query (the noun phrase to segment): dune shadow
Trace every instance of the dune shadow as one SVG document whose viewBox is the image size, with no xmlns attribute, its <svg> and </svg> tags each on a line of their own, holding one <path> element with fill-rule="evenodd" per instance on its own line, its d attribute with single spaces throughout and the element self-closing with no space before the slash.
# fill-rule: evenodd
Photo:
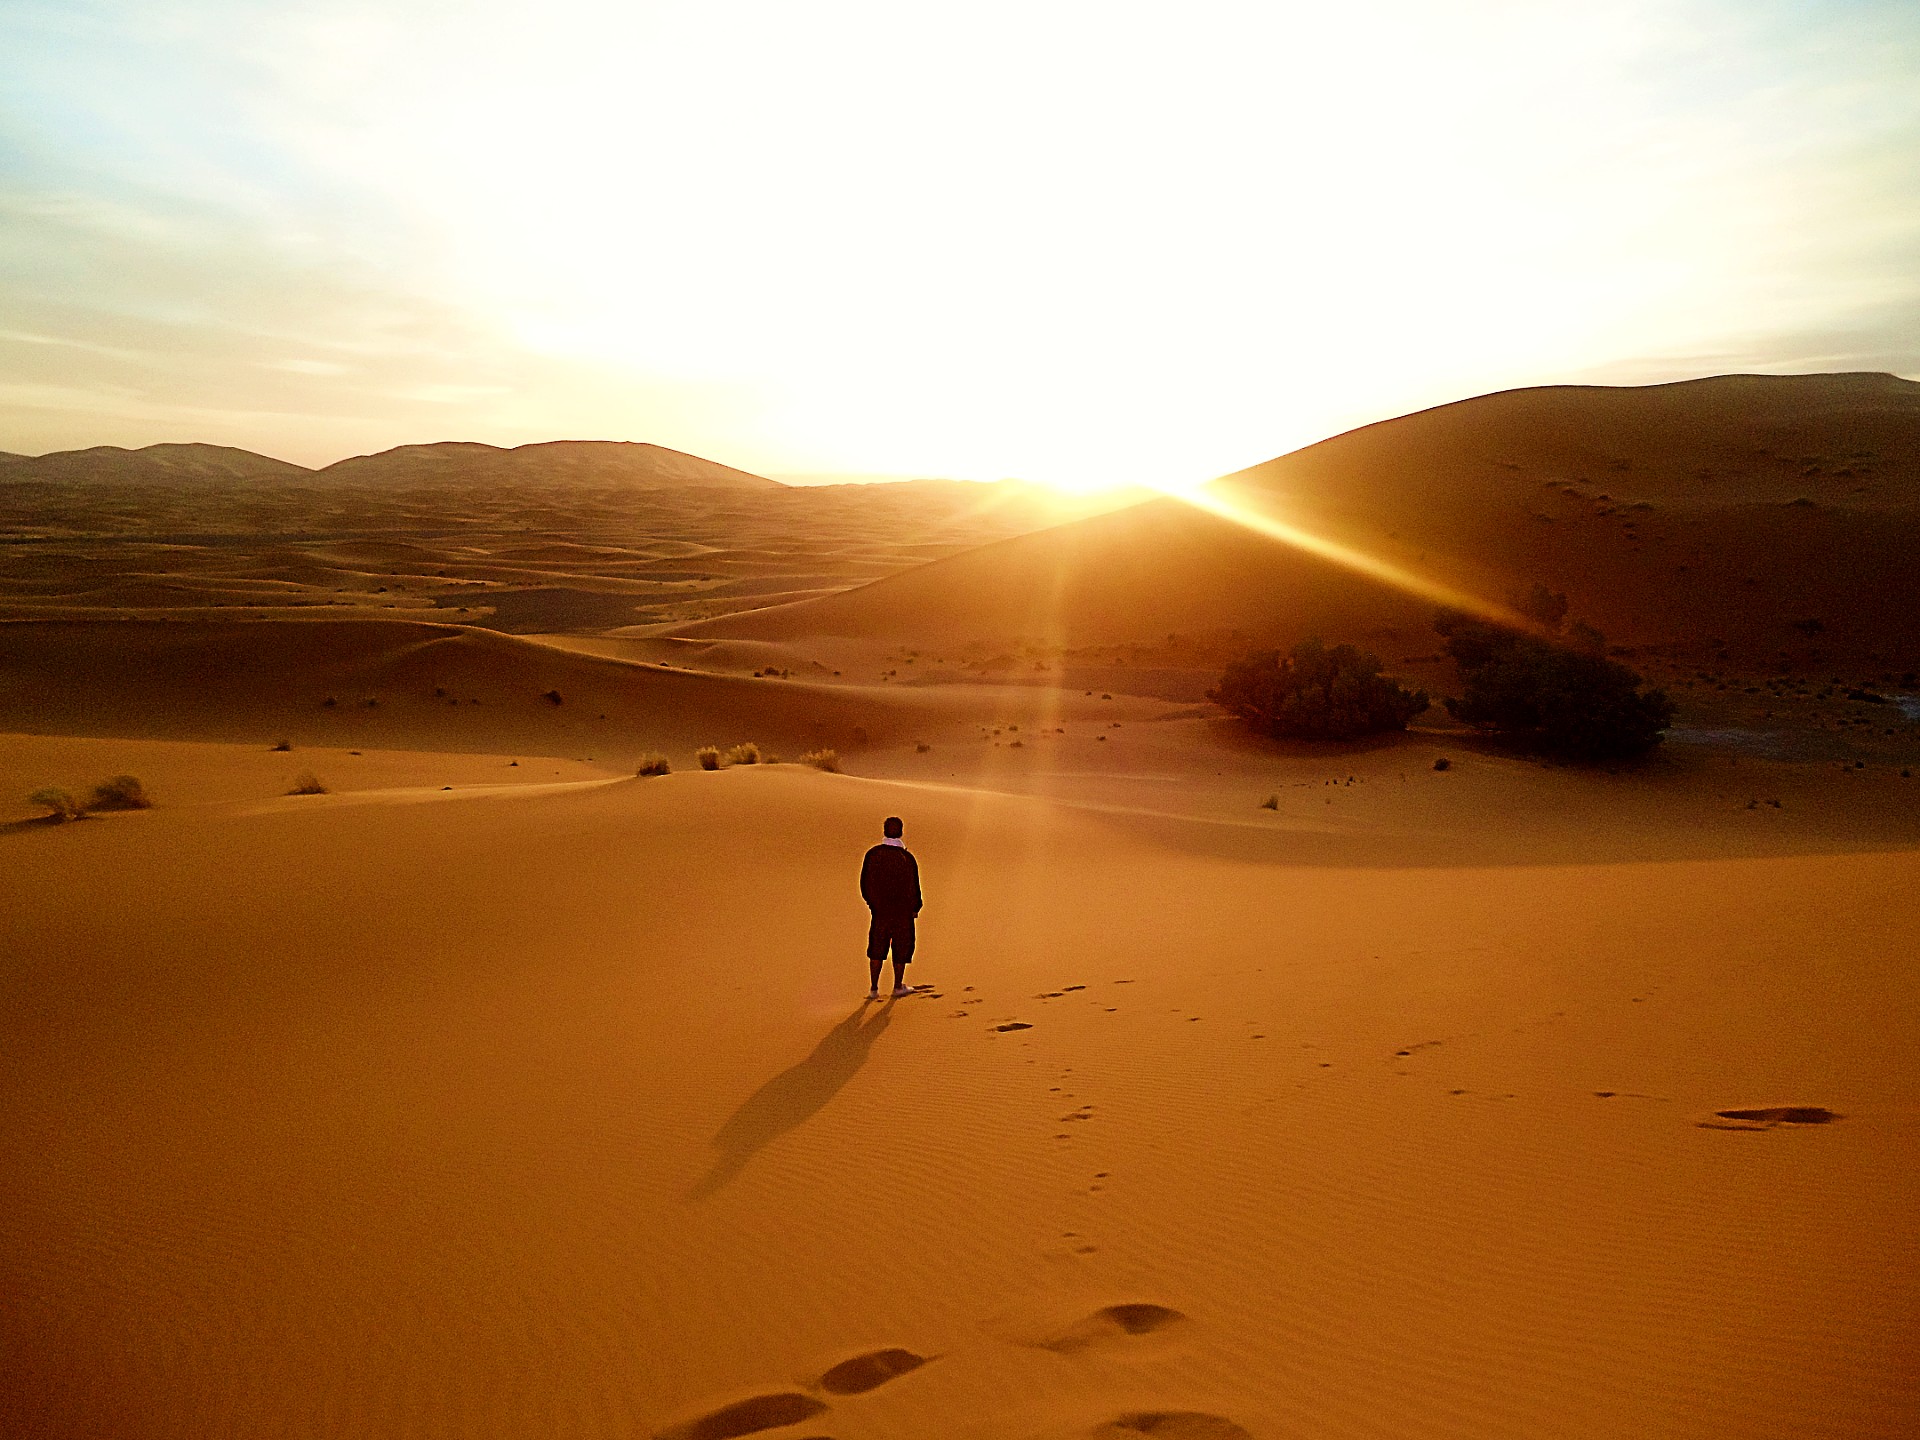
<svg viewBox="0 0 1920 1440">
<path fill-rule="evenodd" d="M 818 1113 L 862 1068 L 874 1043 L 890 1022 L 893 1006 L 889 999 L 874 1012 L 866 1002 L 831 1029 L 806 1058 L 766 1082 L 735 1111 L 711 1142 L 717 1154 L 708 1172 L 687 1195 L 690 1202 L 707 1198 L 728 1184 L 765 1146 Z"/>
<path fill-rule="evenodd" d="M 0 834 L 13 834 L 47 830 L 61 824 L 92 818 L 87 816 L 69 817 L 47 815 L 7 822 L 0 824 Z"/>
</svg>

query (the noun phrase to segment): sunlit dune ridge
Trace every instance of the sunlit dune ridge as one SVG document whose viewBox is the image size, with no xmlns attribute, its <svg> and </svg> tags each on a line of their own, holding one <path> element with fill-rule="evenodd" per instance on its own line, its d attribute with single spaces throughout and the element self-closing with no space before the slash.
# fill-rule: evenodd
<svg viewBox="0 0 1920 1440">
<path fill-rule="evenodd" d="M 1215 486 L 1203 487 L 1169 486 L 1163 492 L 1201 511 L 1229 521 L 1262 536 L 1389 585 L 1412 596 L 1524 630 L 1538 631 L 1541 627 L 1512 608 L 1319 533 L 1272 511 L 1271 505 L 1258 503 L 1250 496 L 1233 494 Z"/>
</svg>

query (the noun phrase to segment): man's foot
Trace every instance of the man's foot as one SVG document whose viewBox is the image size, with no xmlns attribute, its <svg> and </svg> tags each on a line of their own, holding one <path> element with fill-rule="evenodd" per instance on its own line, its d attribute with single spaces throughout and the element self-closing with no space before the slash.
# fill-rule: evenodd
<svg viewBox="0 0 1920 1440">
<path fill-rule="evenodd" d="M 867 999 L 875 999 L 879 998 L 879 993 L 877 987 L 870 989 L 867 995 Z"/>
<path fill-rule="evenodd" d="M 895 997 L 901 997 L 910 995 L 914 993 L 913 987 L 901 985 L 903 986 L 896 986 L 891 993 Z"/>
</svg>

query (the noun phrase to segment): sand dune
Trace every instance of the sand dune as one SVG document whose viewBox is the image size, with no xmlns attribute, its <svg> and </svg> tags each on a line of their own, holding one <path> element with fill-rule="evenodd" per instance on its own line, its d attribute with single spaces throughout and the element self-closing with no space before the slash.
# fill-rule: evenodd
<svg viewBox="0 0 1920 1440">
<path fill-rule="evenodd" d="M 461 791 L 196 803 L 0 837 L 32 888 L 9 890 L 0 1120 L 0 1340 L 9 1356 L 0 1427 L 19 1437 L 498 1434 L 899 1437 L 1352 1436 L 1902 1436 L 1920 1413 L 1906 1320 L 1920 1297 L 1914 1243 L 1916 879 L 1913 854 L 1468 869 L 1277 864 L 1280 835 L 1205 826 L 1206 843 L 1048 802 L 775 769 L 462 796 Z M 903 813 L 929 881 L 916 999 L 865 1007 L 854 862 L 887 812 Z M 1839 1115 L 1828 1124 L 1726 1120 L 1719 1112 L 1801 1106 Z"/>
<path fill-rule="evenodd" d="M 204 444 L 161 443 L 133 449 L 115 446 L 100 446 L 36 456 L 8 456 L 7 478 L 12 481 L 169 483 L 189 484 L 210 479 L 289 480 L 312 475 L 306 467 L 232 447 Z"/>
<path fill-rule="evenodd" d="M 783 489 L 779 482 L 664 447 L 645 443 L 600 441 L 556 441 L 503 448 L 470 441 L 406 445 L 375 454 L 344 459 L 315 472 L 323 478 L 368 483 L 451 483 L 478 485 L 512 482 L 615 484 L 629 487 L 704 486 L 763 491 Z"/>
<path fill-rule="evenodd" d="M 1540 582 L 1569 594 L 1575 610 L 1623 644 L 1713 650 L 1721 639 L 1747 662 L 1911 656 L 1920 532 L 1920 385 L 1886 376 L 1731 377 L 1644 388 L 1558 387 L 1487 396 L 1354 431 L 1218 482 L 1230 503 L 1337 540 L 1415 573 L 1496 600 Z M 1284 643 L 1314 633 L 1372 639 L 1379 649 L 1424 648 L 1434 601 L 1414 598 L 1171 499 L 961 555 L 842 595 L 703 623 L 677 633 L 767 638 L 855 634 L 899 643 L 969 637 L 1073 646 L 1159 639 L 1166 633 L 1236 629 Z"/>
<path fill-rule="evenodd" d="M 631 758 L 645 751 L 748 740 L 794 748 L 892 742 L 919 727 L 929 708 L 902 697 L 682 670 L 569 652 L 485 631 L 409 621 L 322 620 L 278 622 L 24 622 L 0 625 L 0 726 L 43 733 L 273 741 L 284 737 L 299 743 Z"/>
<path fill-rule="evenodd" d="M 439 608 L 455 619 L 513 632 L 594 631 L 688 619 L 767 605 L 771 596 L 841 589 L 1088 511 L 1088 504 L 1051 500 L 1029 489 L 928 482 L 890 486 L 741 489 L 718 485 L 586 484 L 522 474 L 490 478 L 452 462 L 448 479 L 200 477 L 176 485 L 104 478 L 37 479 L 36 462 L 0 474 L 6 518 L 0 524 L 0 618 L 190 618 L 225 609 L 262 617 L 257 582 L 281 584 L 277 606 L 370 610 Z M 192 587 L 178 595 L 155 592 L 155 584 Z"/>
</svg>

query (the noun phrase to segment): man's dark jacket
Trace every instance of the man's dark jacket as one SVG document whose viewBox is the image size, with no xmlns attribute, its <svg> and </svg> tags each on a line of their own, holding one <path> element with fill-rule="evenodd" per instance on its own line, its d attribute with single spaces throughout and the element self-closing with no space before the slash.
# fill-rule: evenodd
<svg viewBox="0 0 1920 1440">
<path fill-rule="evenodd" d="M 903 847 L 880 844 L 872 847 L 864 856 L 860 886 L 863 898 L 875 915 L 914 916 L 923 907 L 917 863 L 913 855 Z"/>
</svg>

